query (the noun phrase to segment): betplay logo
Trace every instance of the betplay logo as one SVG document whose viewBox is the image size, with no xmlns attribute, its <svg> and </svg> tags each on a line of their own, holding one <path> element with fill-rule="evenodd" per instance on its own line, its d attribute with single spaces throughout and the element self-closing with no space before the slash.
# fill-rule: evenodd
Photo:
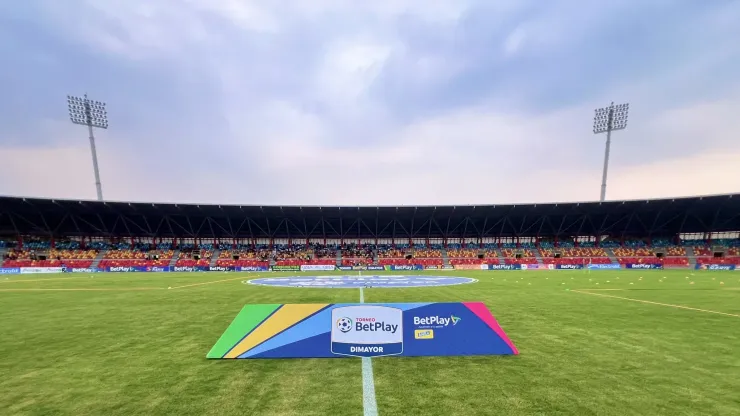
<svg viewBox="0 0 740 416">
<path fill-rule="evenodd" d="M 414 325 L 427 326 L 443 326 L 445 327 L 451 324 L 454 326 L 462 319 L 451 314 L 450 318 L 437 316 L 423 317 L 414 317 Z"/>
</svg>

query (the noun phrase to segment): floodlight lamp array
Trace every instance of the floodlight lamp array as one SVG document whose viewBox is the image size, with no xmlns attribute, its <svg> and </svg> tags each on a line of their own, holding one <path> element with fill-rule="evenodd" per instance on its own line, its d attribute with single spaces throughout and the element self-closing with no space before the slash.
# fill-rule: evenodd
<svg viewBox="0 0 740 416">
<path fill-rule="evenodd" d="M 600 108 L 595 110 L 593 130 L 595 134 L 616 130 L 626 129 L 628 117 L 629 104 L 621 104 L 616 106 L 612 103 L 609 107 Z"/>
<path fill-rule="evenodd" d="M 107 105 L 103 102 L 87 99 L 87 95 L 83 98 L 72 96 L 67 96 L 70 119 L 73 123 L 78 124 L 87 125 L 99 128 L 107 129 L 108 125 L 106 106 Z"/>
</svg>

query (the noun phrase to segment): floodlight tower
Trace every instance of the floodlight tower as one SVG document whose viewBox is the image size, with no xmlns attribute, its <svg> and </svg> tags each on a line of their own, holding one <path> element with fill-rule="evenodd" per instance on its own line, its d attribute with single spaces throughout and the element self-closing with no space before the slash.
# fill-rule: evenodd
<svg viewBox="0 0 740 416">
<path fill-rule="evenodd" d="M 610 106 L 596 109 L 595 113 L 593 129 L 594 134 L 607 133 L 605 153 L 601 188 L 600 201 L 605 201 L 606 191 L 606 186 L 609 158 L 611 138 L 612 131 L 625 129 L 627 125 L 628 111 L 629 107 L 628 103 L 616 105 L 612 102 Z"/>
<path fill-rule="evenodd" d="M 96 185 L 97 197 L 98 201 L 102 201 L 103 197 L 97 158 L 93 128 L 108 129 L 108 121 L 106 107 L 106 103 L 89 99 L 86 93 L 83 98 L 69 95 L 67 97 L 70 120 L 75 124 L 86 125 L 88 128 Z"/>
</svg>

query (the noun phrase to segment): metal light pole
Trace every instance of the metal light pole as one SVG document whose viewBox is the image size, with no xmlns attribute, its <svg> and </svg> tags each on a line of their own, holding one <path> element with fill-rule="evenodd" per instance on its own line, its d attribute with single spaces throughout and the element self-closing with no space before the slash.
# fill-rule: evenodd
<svg viewBox="0 0 740 416">
<path fill-rule="evenodd" d="M 102 201 L 103 197 L 97 158 L 93 128 L 97 128 L 108 129 L 108 121 L 105 102 L 89 100 L 86 93 L 83 98 L 67 95 L 70 119 L 75 124 L 86 125 L 88 128 L 94 171 L 96 184 L 97 197 L 98 201 Z"/>
<path fill-rule="evenodd" d="M 627 123 L 629 104 L 624 104 L 616 105 L 612 102 L 609 107 L 600 108 L 595 110 L 593 130 L 594 134 L 607 133 L 606 145 L 601 188 L 600 201 L 605 201 L 606 191 L 606 186 L 609 158 L 611 138 L 612 131 L 626 129 Z"/>
</svg>

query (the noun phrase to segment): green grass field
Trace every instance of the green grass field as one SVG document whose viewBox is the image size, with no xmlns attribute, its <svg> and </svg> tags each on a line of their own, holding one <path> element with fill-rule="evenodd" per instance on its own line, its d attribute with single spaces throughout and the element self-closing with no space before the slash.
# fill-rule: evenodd
<svg viewBox="0 0 740 416">
<path fill-rule="evenodd" d="M 372 359 L 379 415 L 740 415 L 740 272 L 670 270 L 652 271 L 609 271 L 569 271 L 435 272 L 479 279 L 479 283 L 436 288 L 364 289 L 365 302 L 429 302 L 484 301 L 520 351 L 520 356 L 429 358 L 388 357 Z M 192 273 L 122 274 L 0 276 L 0 415 L 363 415 L 361 359 L 271 360 L 205 360 L 206 354 L 245 303 L 334 303 L 359 301 L 359 290 L 270 288 L 243 284 L 244 279 L 282 274 Z"/>
</svg>

